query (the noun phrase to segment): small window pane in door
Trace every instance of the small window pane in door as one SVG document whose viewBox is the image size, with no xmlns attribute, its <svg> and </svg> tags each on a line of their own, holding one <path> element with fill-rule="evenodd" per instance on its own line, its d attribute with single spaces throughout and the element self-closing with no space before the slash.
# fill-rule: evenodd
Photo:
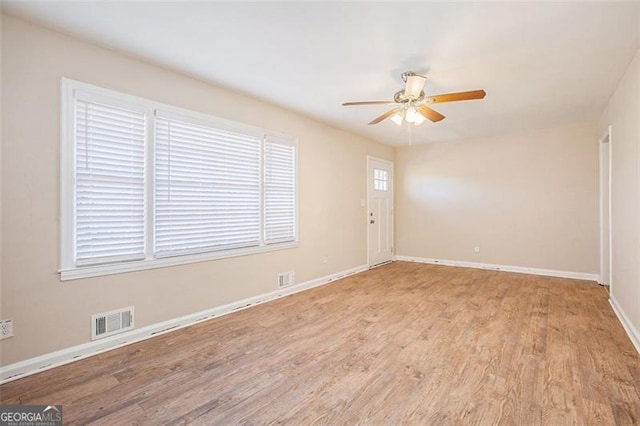
<svg viewBox="0 0 640 426">
<path fill-rule="evenodd" d="M 380 191 L 387 191 L 389 190 L 388 186 L 389 182 L 388 171 L 379 169 L 374 169 L 374 189 Z"/>
</svg>

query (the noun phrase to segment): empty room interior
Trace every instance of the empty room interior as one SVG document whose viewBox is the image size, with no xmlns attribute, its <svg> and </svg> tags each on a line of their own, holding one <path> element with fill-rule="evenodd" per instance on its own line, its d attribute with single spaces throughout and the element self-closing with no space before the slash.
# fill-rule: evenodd
<svg viewBox="0 0 640 426">
<path fill-rule="evenodd" d="M 30 407 L 67 424 L 498 424 L 531 425 L 640 424 L 640 2 L 391 3 L 357 2 L 1 2 L 0 414 L 4 423 Z"/>
</svg>

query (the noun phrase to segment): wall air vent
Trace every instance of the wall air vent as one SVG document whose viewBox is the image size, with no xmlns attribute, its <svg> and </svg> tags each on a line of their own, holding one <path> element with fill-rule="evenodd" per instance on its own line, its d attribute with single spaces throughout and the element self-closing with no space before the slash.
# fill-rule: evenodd
<svg viewBox="0 0 640 426">
<path fill-rule="evenodd" d="M 278 281 L 278 288 L 281 288 L 293 285 L 295 282 L 295 278 L 294 271 L 287 271 L 289 272 L 279 273 L 277 277 Z"/>
<path fill-rule="evenodd" d="M 91 339 L 94 340 L 120 333 L 134 328 L 134 306 L 116 310 L 92 315 L 91 320 L 92 325 L 91 330 L 92 334 Z"/>
</svg>

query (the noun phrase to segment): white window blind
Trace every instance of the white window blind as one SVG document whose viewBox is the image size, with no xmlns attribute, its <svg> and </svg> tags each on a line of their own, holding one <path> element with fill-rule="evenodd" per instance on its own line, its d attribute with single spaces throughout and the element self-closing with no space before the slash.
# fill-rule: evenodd
<svg viewBox="0 0 640 426">
<path fill-rule="evenodd" d="M 297 247 L 297 139 L 285 134 L 191 111 L 63 78 L 61 84 L 62 94 L 60 172 L 60 272 L 62 280 L 82 278 L 286 249 Z"/>
<path fill-rule="evenodd" d="M 75 106 L 75 118 L 74 137 L 75 141 L 74 188 L 74 260 L 77 265 L 83 265 L 143 258 L 145 249 L 144 190 L 145 137 L 145 115 L 138 112 L 81 100 L 77 100 Z"/>
<path fill-rule="evenodd" d="M 162 117 L 156 118 L 155 161 L 155 255 L 159 257 L 179 254 L 221 250 L 242 247 L 256 246 L 260 244 L 260 184 L 261 140 L 255 137 Z"/>
<path fill-rule="evenodd" d="M 296 191 L 295 187 L 296 177 L 295 167 L 296 163 L 295 146 L 273 137 L 267 137 L 264 143 L 264 238 L 266 244 L 290 241 L 295 241 L 296 225 Z"/>
</svg>

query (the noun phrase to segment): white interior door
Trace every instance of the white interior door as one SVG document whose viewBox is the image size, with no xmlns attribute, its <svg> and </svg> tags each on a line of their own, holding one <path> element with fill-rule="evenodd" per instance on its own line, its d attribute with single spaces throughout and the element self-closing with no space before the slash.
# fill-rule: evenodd
<svg viewBox="0 0 640 426">
<path fill-rule="evenodd" d="M 368 157 L 367 177 L 368 191 L 367 214 L 368 240 L 368 262 L 370 267 L 391 261 L 393 248 L 393 211 L 392 207 L 393 199 L 393 163 L 373 157 Z"/>
</svg>

